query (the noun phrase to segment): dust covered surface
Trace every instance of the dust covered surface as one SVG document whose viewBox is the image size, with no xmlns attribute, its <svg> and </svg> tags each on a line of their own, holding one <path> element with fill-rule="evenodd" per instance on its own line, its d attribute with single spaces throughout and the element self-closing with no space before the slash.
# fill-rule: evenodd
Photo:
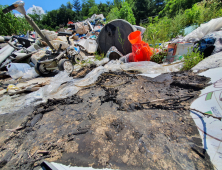
<svg viewBox="0 0 222 170">
<path fill-rule="evenodd" d="M 43 160 L 52 161 L 73 166 L 79 166 L 99 168 L 130 169 L 213 169 L 209 156 L 202 147 L 202 141 L 194 122 L 189 114 L 188 108 L 190 104 L 199 94 L 199 90 L 205 87 L 209 81 L 207 78 L 195 75 L 190 72 L 174 73 L 161 75 L 154 79 L 121 72 L 122 73 L 105 73 L 100 76 L 96 85 L 83 89 L 73 96 L 65 99 L 57 100 L 49 100 L 47 104 L 43 104 L 26 113 L 18 128 L 15 129 L 18 125 L 1 139 L 0 152 L 0 168 L 5 169 L 38 169 L 40 164 Z M 0 127 L 1 125 L 1 134 L 6 131 L 8 124 L 15 122 L 16 115 L 10 119 L 8 115 L 1 115 Z"/>
</svg>

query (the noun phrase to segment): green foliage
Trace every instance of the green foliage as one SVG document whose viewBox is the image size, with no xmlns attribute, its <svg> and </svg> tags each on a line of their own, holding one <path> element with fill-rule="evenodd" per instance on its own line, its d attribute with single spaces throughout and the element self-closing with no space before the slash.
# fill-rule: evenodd
<svg viewBox="0 0 222 170">
<path fill-rule="evenodd" d="M 105 59 L 105 54 L 103 53 L 99 54 L 97 51 L 95 54 L 95 60 L 99 60 L 100 62 L 104 57 Z"/>
<path fill-rule="evenodd" d="M 213 0 L 209 1 L 204 1 L 200 3 L 194 4 L 192 8 L 191 9 L 187 9 L 184 11 L 179 11 L 174 17 L 170 18 L 169 16 L 165 16 L 161 18 L 157 17 L 153 18 L 149 18 L 149 23 L 142 26 L 146 27 L 146 31 L 144 34 L 144 41 L 148 42 L 149 44 L 153 44 L 162 42 L 162 41 L 166 42 L 173 38 L 174 38 L 179 35 L 184 35 L 184 31 L 183 30 L 186 26 L 194 24 L 198 24 L 199 25 L 210 20 L 214 18 L 220 17 L 222 15 L 221 2 L 217 0 Z"/>
<path fill-rule="evenodd" d="M 121 19 L 125 19 L 126 20 L 132 24 L 133 24 L 137 23 L 135 21 L 135 19 L 132 9 L 127 2 L 123 1 L 122 6 L 121 10 L 120 8 L 119 16 Z"/>
<path fill-rule="evenodd" d="M 107 19 L 108 22 L 114 20 L 114 19 L 118 19 L 120 17 L 119 14 L 119 9 L 117 7 L 113 7 L 115 8 L 112 8 L 106 19 Z"/>
<path fill-rule="evenodd" d="M 114 6 L 118 8 L 119 9 L 120 9 L 122 4 L 122 0 L 114 0 Z"/>
<path fill-rule="evenodd" d="M 99 2 L 101 3 L 98 5 L 99 12 L 97 13 L 101 14 L 101 13 L 105 16 L 103 17 L 107 17 L 108 14 L 113 7 L 113 3 L 112 3 L 108 1 L 107 0 L 106 4 L 104 3 Z"/>
<path fill-rule="evenodd" d="M 194 51 L 196 52 L 190 52 L 190 50 L 187 54 L 187 55 L 182 56 L 184 57 L 184 65 L 182 69 L 180 70 L 185 71 L 189 70 L 196 65 L 201 61 L 202 61 L 204 56 L 200 52 Z"/>
<path fill-rule="evenodd" d="M 79 0 L 73 0 L 73 6 L 74 10 L 78 13 L 81 11 L 81 7 L 80 2 Z"/>
<path fill-rule="evenodd" d="M 175 16 L 180 10 L 183 10 L 191 8 L 193 4 L 194 4 L 201 1 L 202 0 L 168 0 L 167 3 L 162 11 L 159 13 L 160 17 L 167 16 L 171 18 Z"/>
<path fill-rule="evenodd" d="M 183 35 L 183 31 L 182 28 L 184 27 L 183 22 L 183 18 L 180 13 L 179 15 L 172 19 L 167 17 L 165 17 L 160 19 L 157 17 L 153 18 L 149 18 L 150 23 L 148 24 L 147 24 L 146 28 L 147 28 L 145 33 L 144 34 L 144 41 L 148 42 L 149 44 L 153 44 L 158 43 L 164 41 L 168 41 L 173 38 L 174 38 L 178 35 Z"/>
<path fill-rule="evenodd" d="M 156 54 L 152 56 L 150 61 L 151 61 L 155 62 L 159 64 L 164 63 L 162 61 L 164 57 L 165 56 L 168 54 L 164 53 L 158 53 L 160 54 Z"/>
<path fill-rule="evenodd" d="M 153 57 L 152 55 L 150 62 L 151 61 L 155 62 L 159 64 L 163 63 L 162 60 L 163 60 L 166 55 L 167 57 L 167 52 L 164 48 L 159 46 L 160 45 L 156 45 L 156 44 L 154 41 L 152 48 L 153 46 L 154 51 L 153 49 L 154 53 Z M 162 50 L 162 52 L 156 53 L 156 50 L 154 50 L 158 48 Z"/>
<path fill-rule="evenodd" d="M 97 6 L 98 5 L 95 5 L 89 9 L 89 13 L 88 16 L 90 17 L 94 14 L 98 14 L 99 10 Z"/>
<path fill-rule="evenodd" d="M 13 13 L 12 12 L 6 13 L 8 14 L 3 14 L 2 10 L 8 6 L 4 6 L 0 5 L 0 35 L 4 35 L 21 34 L 26 34 L 28 30 L 33 30 L 32 28 L 25 19 L 26 18 L 19 17 L 15 17 Z"/>
<path fill-rule="evenodd" d="M 75 11 L 72 11 L 74 10 L 68 8 L 64 5 L 62 4 L 60 8 L 56 10 L 49 11 L 46 15 L 44 15 L 41 21 L 42 24 L 45 29 L 54 30 L 54 28 L 55 28 L 61 24 L 66 25 L 69 19 L 70 20 L 74 20 L 76 19 L 76 15 Z"/>
<path fill-rule="evenodd" d="M 119 29 L 119 27 L 117 27 L 118 33 L 118 40 L 121 45 L 124 52 L 125 53 L 124 45 L 125 39 L 122 39 L 121 33 Z"/>
<path fill-rule="evenodd" d="M 116 19 L 124 19 L 131 23 L 131 24 L 135 24 L 135 19 L 132 9 L 127 2 L 123 1 L 122 4 L 122 8 L 121 6 L 120 10 L 116 7 L 112 8 L 107 17 L 107 20 L 108 22 L 113 20 Z"/>
<path fill-rule="evenodd" d="M 82 0 L 82 9 L 81 14 L 82 12 L 83 19 L 88 19 L 86 18 L 91 17 L 90 15 L 89 17 L 89 12 L 90 8 L 91 8 L 96 5 L 95 0 Z"/>
<path fill-rule="evenodd" d="M 69 1 L 68 1 L 66 6 L 68 9 L 72 9 L 73 7 L 72 3 Z"/>
<path fill-rule="evenodd" d="M 157 16 L 160 11 L 164 8 L 165 2 L 164 0 L 135 0 L 134 2 L 133 11 L 136 18 L 136 23 L 139 24 L 140 22 L 140 20 L 145 19 L 152 16 Z"/>
</svg>

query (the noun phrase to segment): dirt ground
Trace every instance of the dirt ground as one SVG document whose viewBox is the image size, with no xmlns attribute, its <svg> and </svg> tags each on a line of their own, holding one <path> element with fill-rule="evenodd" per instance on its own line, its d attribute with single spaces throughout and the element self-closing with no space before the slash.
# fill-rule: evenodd
<svg viewBox="0 0 222 170">
<path fill-rule="evenodd" d="M 189 104 L 199 95 L 199 91 L 207 85 L 209 79 L 190 72 L 163 74 L 153 79 L 123 72 L 119 73 L 105 73 L 99 77 L 97 84 L 83 89 L 73 96 L 65 99 L 57 100 L 50 100 L 46 103 L 34 108 L 31 107 L 14 113 L 4 115 L 0 115 L 0 168 L 5 169 L 39 169 L 39 166 L 43 160 L 52 161 L 68 165 L 101 168 L 126 169 L 173 169 L 177 170 L 182 169 L 213 169 L 213 166 L 208 155 L 202 147 L 202 140 L 196 127 L 194 122 L 189 113 Z"/>
</svg>

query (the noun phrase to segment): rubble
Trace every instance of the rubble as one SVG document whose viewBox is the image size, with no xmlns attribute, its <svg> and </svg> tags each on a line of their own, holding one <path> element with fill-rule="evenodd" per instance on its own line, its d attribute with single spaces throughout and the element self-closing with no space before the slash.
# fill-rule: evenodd
<svg viewBox="0 0 222 170">
<path fill-rule="evenodd" d="M 58 163 L 97 168 L 126 169 L 213 169 L 213 166 L 220 167 L 220 145 L 216 142 L 221 141 L 220 136 L 214 132 L 212 123 L 221 128 L 221 76 L 216 72 L 221 70 L 221 30 L 220 17 L 202 25 L 185 37 L 181 37 L 159 45 L 158 49 L 141 40 L 146 29 L 136 25 L 132 25 L 125 20 L 119 19 L 104 24 L 105 19 L 102 14 L 93 16 L 84 21 L 68 22 L 68 30 L 61 25 L 58 33 L 46 30 L 40 30 L 36 24 L 26 14 L 23 1 L 19 1 L 11 6 L 23 14 L 35 31 L 23 37 L 17 36 L 6 37 L 0 36 L 0 42 L 8 43 L 0 46 L 0 69 L 5 71 L 0 73 L 1 80 L 0 97 L 0 130 L 2 134 L 0 138 L 0 168 L 30 169 L 45 164 L 51 165 L 45 161 Z M 189 71 L 181 72 L 184 60 L 183 56 L 196 49 L 203 53 L 206 58 Z M 214 102 L 203 107 L 201 101 L 211 100 L 212 96 L 216 98 L 219 107 L 215 110 Z M 164 55 L 159 64 L 151 61 L 154 55 Z M 202 115 L 210 128 L 210 134 L 202 125 Z M 214 139 L 207 139 L 203 132 Z M 12 7 L 2 10 L 8 13 Z M 197 73 L 207 69 L 211 69 L 198 75 Z M 209 84 L 210 79 L 205 77 L 210 77 L 213 85 Z M 213 69 L 219 67 L 217 71 Z M 216 79 L 213 74 L 217 74 Z M 215 156 L 215 160 L 211 158 Z"/>
</svg>

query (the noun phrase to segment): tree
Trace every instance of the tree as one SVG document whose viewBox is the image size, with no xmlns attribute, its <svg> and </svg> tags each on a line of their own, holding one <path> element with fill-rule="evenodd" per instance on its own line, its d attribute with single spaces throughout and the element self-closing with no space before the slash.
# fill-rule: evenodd
<svg viewBox="0 0 222 170">
<path fill-rule="evenodd" d="M 97 6 L 98 5 L 95 5 L 89 9 L 89 12 L 88 17 L 90 17 L 94 14 L 98 14 L 99 10 Z"/>
<path fill-rule="evenodd" d="M 118 8 L 119 10 L 121 8 L 122 0 L 114 0 L 114 6 Z"/>
<path fill-rule="evenodd" d="M 73 6 L 69 0 L 67 3 L 67 6 L 65 6 L 69 9 L 72 9 L 73 7 Z"/>
<path fill-rule="evenodd" d="M 178 1 L 172 0 L 167 0 L 167 2 L 163 10 L 159 13 L 160 17 L 162 17 L 166 15 L 171 18 L 175 16 L 180 10 L 183 10 L 191 8 L 194 4 L 201 1 L 202 0 L 176 0 Z"/>
<path fill-rule="evenodd" d="M 94 6 L 96 6 L 95 0 L 82 0 L 82 13 L 81 11 L 83 18 L 83 19 L 87 19 L 89 16 L 89 9 L 93 7 Z M 95 10 L 95 7 L 94 8 Z"/>
<path fill-rule="evenodd" d="M 33 8 L 32 11 L 33 12 L 28 14 L 34 21 L 38 26 L 40 29 L 44 29 L 44 25 L 42 25 L 42 21 L 41 21 L 44 15 L 45 14 L 40 13 L 42 12 L 37 8 Z"/>
<path fill-rule="evenodd" d="M 80 1 L 78 0 L 73 0 L 73 7 L 74 9 L 77 13 L 78 15 L 81 10 L 81 8 Z"/>
<path fill-rule="evenodd" d="M 134 14 L 136 17 L 136 23 L 139 24 L 141 19 L 145 19 L 152 16 L 157 16 L 159 12 L 163 9 L 165 2 L 164 4 L 164 0 L 135 0 L 135 3 L 133 9 Z"/>
<path fill-rule="evenodd" d="M 107 17 L 107 20 L 108 22 L 113 20 L 116 19 L 124 19 L 131 23 L 131 24 L 135 24 L 135 19 L 132 9 L 127 2 L 123 1 L 120 10 L 116 7 L 112 8 Z"/>
<path fill-rule="evenodd" d="M 107 17 L 107 20 L 108 22 L 114 20 L 115 19 L 119 19 L 120 18 L 119 13 L 119 9 L 117 7 L 113 7 L 115 8 L 112 8 Z"/>
<path fill-rule="evenodd" d="M 57 26 L 59 25 L 58 16 L 58 14 L 59 10 L 54 10 L 47 12 L 47 14 L 43 16 L 42 23 L 45 27 L 45 29 L 47 29 L 51 30 Z"/>
<path fill-rule="evenodd" d="M 135 20 L 136 22 L 136 20 L 133 13 L 132 9 L 128 3 L 124 1 L 123 0 L 122 6 L 121 10 L 120 8 L 119 16 L 121 19 L 125 19 L 126 20 L 132 24 L 136 24 Z"/>
<path fill-rule="evenodd" d="M 24 17 L 15 17 L 15 15 L 11 12 L 7 12 L 9 13 L 5 14 L 1 11 L 8 6 L 4 6 L 0 5 L 0 35 L 10 35 L 15 34 L 17 35 L 26 33 L 24 34 L 26 34 L 28 30 L 33 30 L 33 29 L 28 23 Z"/>
</svg>

